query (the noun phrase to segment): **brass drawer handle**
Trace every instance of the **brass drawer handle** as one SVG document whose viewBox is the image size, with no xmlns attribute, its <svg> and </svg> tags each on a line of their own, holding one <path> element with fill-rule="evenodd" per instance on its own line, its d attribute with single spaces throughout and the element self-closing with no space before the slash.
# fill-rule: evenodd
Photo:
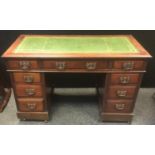
<svg viewBox="0 0 155 155">
<path fill-rule="evenodd" d="M 20 61 L 19 63 L 19 67 L 24 70 L 26 70 L 30 68 L 31 64 L 29 61 Z"/>
<path fill-rule="evenodd" d="M 27 107 L 30 111 L 34 111 L 36 108 L 36 104 L 34 103 L 29 103 L 28 102 Z"/>
<path fill-rule="evenodd" d="M 115 104 L 116 111 L 117 110 L 124 110 L 125 106 L 125 104 Z"/>
<path fill-rule="evenodd" d="M 32 96 L 35 95 L 35 89 L 26 89 L 25 92 L 28 96 Z"/>
<path fill-rule="evenodd" d="M 86 64 L 86 68 L 89 70 L 95 70 L 96 68 L 96 62 L 87 62 Z"/>
<path fill-rule="evenodd" d="M 130 80 L 130 77 L 128 76 L 121 76 L 120 79 L 120 83 L 123 84 L 128 84 Z"/>
<path fill-rule="evenodd" d="M 24 82 L 28 83 L 32 83 L 34 80 L 33 76 L 24 76 Z"/>
<path fill-rule="evenodd" d="M 56 68 L 59 70 L 64 70 L 66 66 L 65 62 L 56 62 Z"/>
<path fill-rule="evenodd" d="M 134 67 L 134 62 L 124 62 L 123 65 L 123 69 L 126 70 L 132 70 Z"/>
<path fill-rule="evenodd" d="M 118 97 L 126 97 L 127 95 L 127 91 L 125 90 L 118 90 L 116 93 Z"/>
</svg>

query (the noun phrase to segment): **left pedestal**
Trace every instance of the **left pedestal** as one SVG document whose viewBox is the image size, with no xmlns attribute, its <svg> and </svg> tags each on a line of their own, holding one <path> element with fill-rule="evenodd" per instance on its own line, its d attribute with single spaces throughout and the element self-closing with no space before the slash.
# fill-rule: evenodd
<svg viewBox="0 0 155 155">
<path fill-rule="evenodd" d="M 29 72 L 12 72 L 11 74 L 10 72 L 12 84 L 14 92 L 16 102 L 17 106 L 17 111 L 18 109 L 17 115 L 20 120 L 41 120 L 48 121 L 49 119 L 49 115 L 47 103 L 46 90 L 45 84 L 44 75 L 43 73 Z"/>
</svg>

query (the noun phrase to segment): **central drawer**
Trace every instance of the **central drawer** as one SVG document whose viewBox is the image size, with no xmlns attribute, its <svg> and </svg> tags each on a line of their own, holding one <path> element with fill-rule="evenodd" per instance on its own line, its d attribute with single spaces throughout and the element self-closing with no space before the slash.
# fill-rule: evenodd
<svg viewBox="0 0 155 155">
<path fill-rule="evenodd" d="M 15 92 L 18 97 L 42 97 L 43 96 L 42 87 L 39 85 L 35 85 L 21 84 L 16 84 L 15 89 L 16 92 Z"/>
<path fill-rule="evenodd" d="M 110 86 L 108 90 L 108 98 L 111 99 L 131 99 L 135 96 L 137 91 L 136 90 L 137 87 L 135 86 Z"/>
<path fill-rule="evenodd" d="M 90 71 L 96 71 L 106 69 L 108 68 L 108 62 L 106 61 L 82 61 L 84 60 L 78 61 L 54 61 L 46 60 L 48 61 L 43 61 L 43 65 L 42 63 L 43 69 L 46 69 L 56 71 L 63 71 L 68 70 L 72 71 L 73 69 L 73 71 L 77 70 Z"/>
</svg>

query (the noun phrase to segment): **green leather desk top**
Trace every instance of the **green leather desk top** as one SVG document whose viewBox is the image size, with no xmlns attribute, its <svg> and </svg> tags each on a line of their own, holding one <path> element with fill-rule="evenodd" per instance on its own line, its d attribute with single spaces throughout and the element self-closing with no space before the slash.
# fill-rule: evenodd
<svg viewBox="0 0 155 155">
<path fill-rule="evenodd" d="M 52 54 L 59 53 L 66 54 L 70 53 L 87 54 L 105 54 L 118 54 L 139 53 L 139 51 L 132 43 L 128 38 L 128 37 L 123 36 L 119 37 L 115 36 L 108 37 L 104 36 L 98 37 L 81 37 L 83 36 L 75 37 L 68 37 L 62 36 L 64 37 L 36 36 L 26 36 L 14 50 L 13 53 L 17 53 L 15 54 L 22 53 L 20 54 L 29 53 L 33 54 L 39 53 L 44 54 Z"/>
</svg>

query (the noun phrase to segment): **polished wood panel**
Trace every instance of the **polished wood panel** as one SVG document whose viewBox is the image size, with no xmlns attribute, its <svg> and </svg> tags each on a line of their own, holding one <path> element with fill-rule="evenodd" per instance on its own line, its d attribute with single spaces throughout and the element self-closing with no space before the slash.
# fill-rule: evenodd
<svg viewBox="0 0 155 155">
<path fill-rule="evenodd" d="M 24 70 L 39 69 L 39 65 L 38 61 L 34 60 L 30 60 L 26 59 L 27 60 L 23 59 L 19 59 L 21 60 L 11 60 L 7 61 L 7 68 L 10 69 L 15 69 Z"/>
<path fill-rule="evenodd" d="M 48 121 L 49 119 L 49 115 L 47 111 L 41 112 L 22 112 L 18 111 L 17 113 L 17 117 L 21 120 L 35 120 L 44 121 Z"/>
<path fill-rule="evenodd" d="M 118 69 L 126 71 L 137 70 L 145 70 L 146 62 L 142 60 L 135 60 L 137 61 L 133 60 L 129 60 L 123 61 L 125 60 L 122 60 L 118 61 L 114 61 L 113 66 L 114 69 L 116 69 L 120 70 Z"/>
<path fill-rule="evenodd" d="M 44 103 L 43 99 L 39 98 L 34 98 L 36 99 L 32 98 L 19 98 L 18 100 L 17 98 L 18 103 L 18 107 L 21 112 L 42 112 L 44 109 Z"/>
<path fill-rule="evenodd" d="M 16 94 L 18 97 L 42 97 L 43 95 L 43 91 L 41 86 L 39 85 L 29 85 L 25 84 L 21 85 L 22 84 L 16 84 L 15 88 Z"/>
<path fill-rule="evenodd" d="M 43 61 L 43 69 L 46 69 L 56 71 L 56 70 L 58 71 L 71 70 L 69 71 L 74 70 L 74 71 L 77 70 L 103 70 L 108 68 L 108 62 L 106 61 L 95 61 L 91 60 L 83 61 L 84 60 L 78 61 L 68 61 L 70 60 L 64 61 L 59 61 L 61 60 L 54 61 L 48 60 L 50 61 Z"/>
<path fill-rule="evenodd" d="M 110 112 L 117 113 L 131 113 L 133 110 L 133 100 L 108 100 L 106 104 L 105 102 L 104 112 L 107 112 L 112 113 Z"/>
<path fill-rule="evenodd" d="M 134 115 L 133 113 L 101 113 L 101 120 L 106 122 L 110 122 L 108 121 L 113 122 L 126 122 L 130 123 Z"/>
<path fill-rule="evenodd" d="M 110 83 L 113 85 L 124 85 L 137 84 L 140 80 L 140 74 L 127 74 L 121 73 L 123 74 L 111 74 L 110 79 Z"/>
<path fill-rule="evenodd" d="M 22 72 L 18 73 L 13 73 L 13 78 L 15 82 L 20 83 L 29 83 L 27 84 L 40 83 L 41 82 L 41 78 L 40 73 L 33 73 Z"/>
<path fill-rule="evenodd" d="M 109 89 L 108 94 L 108 98 L 111 99 L 132 99 L 136 93 L 136 86 L 110 86 Z"/>
</svg>

